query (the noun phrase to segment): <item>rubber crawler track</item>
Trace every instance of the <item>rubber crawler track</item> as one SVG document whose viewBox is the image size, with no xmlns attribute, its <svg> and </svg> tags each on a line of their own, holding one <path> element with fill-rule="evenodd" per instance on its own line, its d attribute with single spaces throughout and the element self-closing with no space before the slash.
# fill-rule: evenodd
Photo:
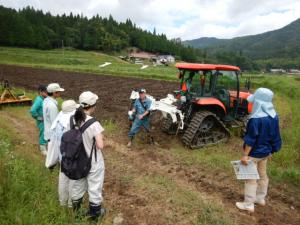
<svg viewBox="0 0 300 225">
<path fill-rule="evenodd" d="M 174 130 L 173 121 L 172 123 L 172 119 L 168 114 L 167 118 L 163 118 L 162 124 L 162 128 L 161 128 L 163 132 L 164 132 L 171 135 L 171 134 L 175 134 L 176 132 L 176 130 Z"/>
<path fill-rule="evenodd" d="M 200 112 L 196 112 L 191 121 L 183 136 L 182 137 L 182 141 L 184 145 L 192 149 L 203 147 L 205 145 L 207 145 L 207 143 L 203 143 L 199 145 L 194 145 L 193 142 L 194 139 L 200 126 L 206 117 L 213 117 L 214 119 L 214 127 L 218 126 L 218 127 L 222 129 L 225 134 L 225 137 L 208 144 L 215 144 L 223 140 L 223 139 L 227 139 L 230 135 L 229 131 L 224 124 L 216 115 L 211 112 L 207 111 L 198 111 Z"/>
</svg>

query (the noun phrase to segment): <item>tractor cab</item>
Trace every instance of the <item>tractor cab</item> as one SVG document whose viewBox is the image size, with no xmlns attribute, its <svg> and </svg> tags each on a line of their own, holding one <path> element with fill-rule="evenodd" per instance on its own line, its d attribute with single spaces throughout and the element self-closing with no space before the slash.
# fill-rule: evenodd
<svg viewBox="0 0 300 225">
<path fill-rule="evenodd" d="M 246 98 L 250 95 L 249 91 L 244 92 L 240 92 L 239 78 L 240 70 L 237 66 L 222 65 L 202 64 L 179 63 L 175 65 L 179 69 L 180 87 L 180 91 L 176 92 L 178 99 L 185 103 L 185 106 L 189 106 L 190 113 L 185 118 L 192 116 L 193 112 L 205 109 L 214 113 L 224 121 L 232 121 L 240 117 L 243 117 L 249 113 L 248 104 Z"/>
<path fill-rule="evenodd" d="M 166 98 L 161 99 L 152 103 L 152 110 L 162 111 L 163 120 L 161 124 L 163 131 L 169 134 L 181 134 L 181 139 L 184 145 L 190 148 L 194 149 L 228 140 L 230 133 L 228 127 L 244 127 L 249 113 L 251 112 L 251 104 L 248 103 L 247 98 L 250 94 L 249 89 L 250 81 L 246 83 L 247 89 L 241 92 L 239 78 L 240 70 L 237 66 L 204 64 L 179 63 L 175 65 L 179 70 L 180 88 L 172 94 L 168 94 Z"/>
</svg>

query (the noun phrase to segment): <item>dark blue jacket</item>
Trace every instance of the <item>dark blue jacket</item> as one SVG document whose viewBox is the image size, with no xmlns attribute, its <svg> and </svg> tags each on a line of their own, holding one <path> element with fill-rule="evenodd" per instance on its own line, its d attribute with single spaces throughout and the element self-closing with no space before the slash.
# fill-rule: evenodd
<svg viewBox="0 0 300 225">
<path fill-rule="evenodd" d="M 244 145 L 246 144 L 252 147 L 251 151 L 249 156 L 257 158 L 263 158 L 271 154 L 280 150 L 282 143 L 279 128 L 279 119 L 277 115 L 275 118 L 268 116 L 267 117 L 257 118 L 251 118 L 248 122 L 246 132 L 244 139 Z"/>
</svg>

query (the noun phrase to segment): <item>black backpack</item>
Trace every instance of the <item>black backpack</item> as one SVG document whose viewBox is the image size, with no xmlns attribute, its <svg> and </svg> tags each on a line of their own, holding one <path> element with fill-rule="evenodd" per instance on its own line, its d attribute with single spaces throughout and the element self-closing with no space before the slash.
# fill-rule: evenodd
<svg viewBox="0 0 300 225">
<path fill-rule="evenodd" d="M 73 115 L 70 119 L 70 130 L 64 133 L 61 140 L 60 150 L 62 157 L 61 166 L 61 170 L 67 177 L 71 179 L 76 180 L 83 178 L 87 176 L 91 168 L 91 163 L 93 151 L 95 152 L 95 156 L 96 158 L 95 139 L 94 138 L 90 156 L 87 155 L 83 142 L 82 135 L 87 128 L 95 122 L 97 122 L 95 118 L 90 119 L 86 122 L 79 128 L 75 127 L 73 119 Z"/>
</svg>

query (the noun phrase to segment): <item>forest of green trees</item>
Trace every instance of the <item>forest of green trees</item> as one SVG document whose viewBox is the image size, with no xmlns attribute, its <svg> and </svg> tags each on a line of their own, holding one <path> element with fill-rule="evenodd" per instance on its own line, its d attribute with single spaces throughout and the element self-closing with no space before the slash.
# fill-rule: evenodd
<svg viewBox="0 0 300 225">
<path fill-rule="evenodd" d="M 98 15 L 88 18 L 83 15 L 74 15 L 71 13 L 68 15 L 52 15 L 48 12 L 37 10 L 29 6 L 18 11 L 14 9 L 4 7 L 0 5 L 0 45 L 4 46 L 25 47 L 43 49 L 49 49 L 65 47 L 86 50 L 95 50 L 109 53 L 114 52 L 119 52 L 130 47 L 136 47 L 141 50 L 156 53 L 174 55 L 177 60 L 182 60 L 191 62 L 229 64 L 238 66 L 243 70 L 254 71 L 263 70 L 267 70 L 278 67 L 285 68 L 299 68 L 299 58 L 274 58 L 260 59 L 258 60 L 250 58 L 241 50 L 233 51 L 222 49 L 215 50 L 194 48 L 183 44 L 180 39 L 176 39 L 168 40 L 165 34 L 157 34 L 155 30 L 152 32 L 144 30 L 138 27 L 129 19 L 124 22 L 118 22 L 111 16 L 104 18 Z"/>
<path fill-rule="evenodd" d="M 27 7 L 18 11 L 0 6 L 0 45 L 8 46 L 29 47 L 43 49 L 60 48 L 62 46 L 85 50 L 97 50 L 106 52 L 119 51 L 132 46 L 136 47 L 142 50 L 157 53 L 171 54 L 180 59 L 193 62 L 197 60 L 197 56 L 201 55 L 199 50 L 189 47 L 183 46 L 180 41 L 172 40 L 168 40 L 164 34 L 156 34 L 155 29 L 153 32 L 145 31 L 138 27 L 129 19 L 124 22 L 118 22 L 110 15 L 108 19 L 97 15 L 89 19 L 81 15 L 61 15 L 52 16 L 49 12 L 45 13 L 40 10 L 36 10 L 31 7 Z"/>
</svg>

